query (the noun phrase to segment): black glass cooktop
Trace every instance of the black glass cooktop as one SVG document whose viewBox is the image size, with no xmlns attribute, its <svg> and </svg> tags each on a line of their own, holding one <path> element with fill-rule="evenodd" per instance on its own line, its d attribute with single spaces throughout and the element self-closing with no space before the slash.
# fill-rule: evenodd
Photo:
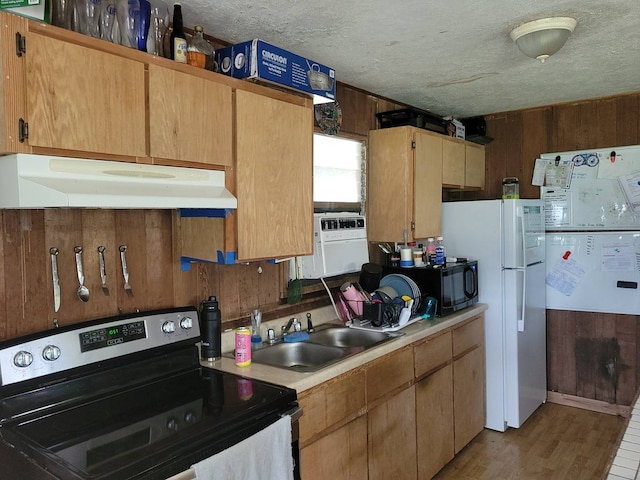
<svg viewBox="0 0 640 480">
<path fill-rule="evenodd" d="M 3 399 L 0 405 L 5 422 L 0 431 L 0 435 L 59 478 L 108 480 L 165 478 L 187 469 L 194 463 L 208 457 L 249 436 L 272 423 L 296 401 L 296 391 L 267 383 L 199 367 L 154 378 L 141 384 L 126 382 L 127 368 L 123 367 L 106 375 L 63 382 L 40 392 Z M 27 414 L 16 414 L 14 410 L 19 403 L 24 408 L 24 401 L 30 402 Z M 127 387 L 113 389 L 103 383 L 122 378 L 116 383 Z M 47 402 L 45 412 L 40 411 Z"/>
</svg>

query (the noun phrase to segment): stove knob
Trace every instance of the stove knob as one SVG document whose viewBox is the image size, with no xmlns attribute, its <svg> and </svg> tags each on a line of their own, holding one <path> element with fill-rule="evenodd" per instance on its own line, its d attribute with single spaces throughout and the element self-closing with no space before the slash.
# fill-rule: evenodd
<svg viewBox="0 0 640 480">
<path fill-rule="evenodd" d="M 42 353 L 44 360 L 49 361 L 53 361 L 57 360 L 60 356 L 61 352 L 60 348 L 54 345 L 47 345 L 44 349 Z"/>
<path fill-rule="evenodd" d="M 14 355 L 14 365 L 18 367 L 24 368 L 29 366 L 33 363 L 33 358 L 32 354 L 26 351 L 20 351 Z"/>
<path fill-rule="evenodd" d="M 187 411 L 185 414 L 184 419 L 187 423 L 191 424 L 195 423 L 197 419 L 195 415 L 192 411 Z"/>
<path fill-rule="evenodd" d="M 177 431 L 178 429 L 178 424 L 177 420 L 173 417 L 171 417 L 167 420 L 166 427 L 168 430 Z"/>
<path fill-rule="evenodd" d="M 167 321 L 163 323 L 162 327 L 162 331 L 167 334 L 170 334 L 175 332 L 175 323 L 172 321 Z"/>
<path fill-rule="evenodd" d="M 185 317 L 181 319 L 180 324 L 181 328 L 185 330 L 191 329 L 193 325 L 193 322 L 191 318 L 189 317 Z"/>
</svg>

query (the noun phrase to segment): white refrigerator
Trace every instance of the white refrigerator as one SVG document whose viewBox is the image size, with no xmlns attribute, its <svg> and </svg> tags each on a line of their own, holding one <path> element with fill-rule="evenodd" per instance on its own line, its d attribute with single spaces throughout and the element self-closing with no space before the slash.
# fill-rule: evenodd
<svg viewBox="0 0 640 480">
<path fill-rule="evenodd" d="M 546 375 L 545 258 L 544 203 L 540 200 L 520 200 L 487 200 L 443 203 L 442 227 L 447 256 L 467 257 L 478 260 L 478 279 L 479 301 L 489 305 L 485 315 L 486 381 L 486 428 L 504 432 L 509 427 L 518 428 L 546 399 L 547 386 Z"/>
</svg>

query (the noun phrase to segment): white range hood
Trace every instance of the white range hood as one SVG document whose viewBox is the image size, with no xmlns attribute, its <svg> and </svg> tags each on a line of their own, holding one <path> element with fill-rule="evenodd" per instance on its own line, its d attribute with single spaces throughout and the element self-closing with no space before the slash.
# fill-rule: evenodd
<svg viewBox="0 0 640 480">
<path fill-rule="evenodd" d="M 15 154 L 0 157 L 0 208 L 12 209 L 20 208 L 73 207 L 131 209 L 220 208 L 237 209 L 237 200 L 225 187 L 225 173 L 221 171 L 97 160 L 25 154 Z"/>
</svg>

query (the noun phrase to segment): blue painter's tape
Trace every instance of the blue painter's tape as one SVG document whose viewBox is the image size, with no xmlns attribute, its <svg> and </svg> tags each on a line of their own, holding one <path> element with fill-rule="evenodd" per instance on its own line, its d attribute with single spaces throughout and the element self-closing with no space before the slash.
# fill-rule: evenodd
<svg viewBox="0 0 640 480">
<path fill-rule="evenodd" d="M 180 217 L 183 218 L 199 217 L 200 218 L 204 217 L 209 218 L 227 218 L 233 211 L 233 209 L 212 209 L 190 208 L 184 208 L 182 209 L 178 209 Z"/>
</svg>

